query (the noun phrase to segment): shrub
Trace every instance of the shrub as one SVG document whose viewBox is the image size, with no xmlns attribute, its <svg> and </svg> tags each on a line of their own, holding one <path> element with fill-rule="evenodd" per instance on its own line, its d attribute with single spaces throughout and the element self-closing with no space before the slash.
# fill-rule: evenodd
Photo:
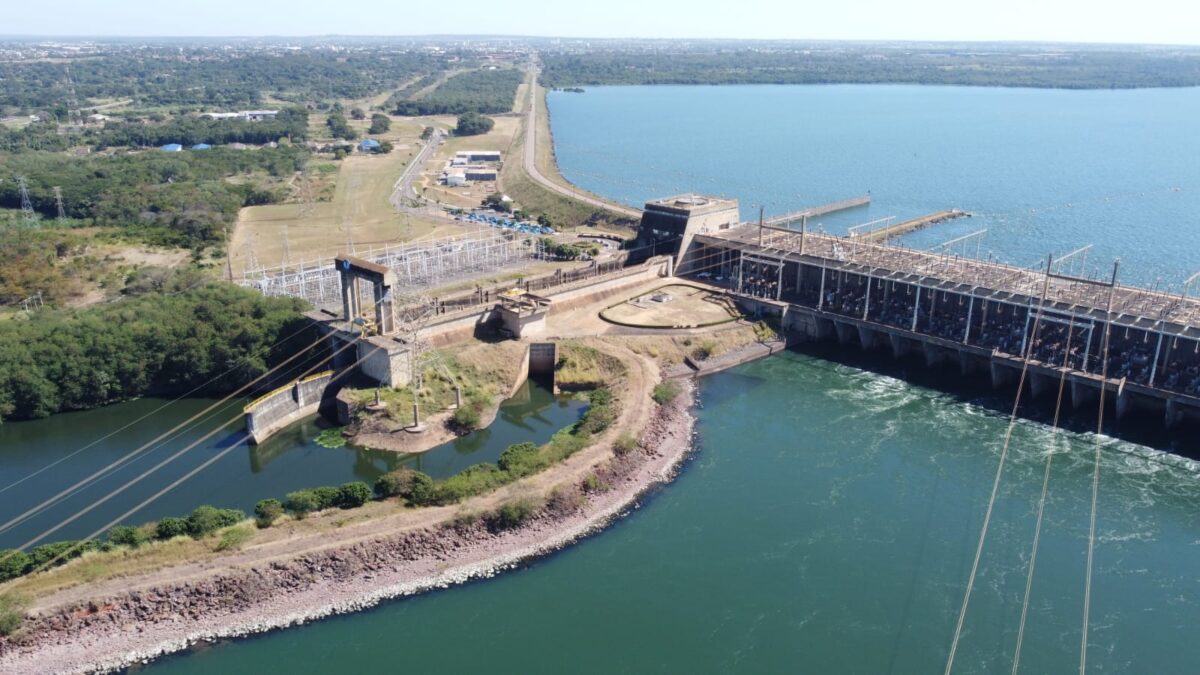
<svg viewBox="0 0 1200 675">
<path fill-rule="evenodd" d="M 346 440 L 342 427 L 337 427 L 326 429 L 319 433 L 313 441 L 324 448 L 340 448 L 346 446 Z"/>
<path fill-rule="evenodd" d="M 242 526 L 232 527 L 224 531 L 213 551 L 240 550 L 245 543 L 252 537 L 252 532 L 248 527 Z"/>
<path fill-rule="evenodd" d="M 32 561 L 29 555 L 24 552 L 12 549 L 0 550 L 0 583 L 16 578 L 26 573 L 30 566 Z"/>
<path fill-rule="evenodd" d="M 132 548 L 136 548 L 150 540 L 153 534 L 142 528 L 125 525 L 121 525 L 110 529 L 108 540 L 111 544 L 125 546 Z"/>
<path fill-rule="evenodd" d="M 63 541 L 45 544 L 36 547 L 29 551 L 31 569 L 36 569 L 55 561 L 55 565 L 63 563 L 82 554 L 89 547 L 77 546 L 78 542 L 73 540 Z"/>
<path fill-rule="evenodd" d="M 292 492 L 286 495 L 284 503 L 286 510 L 301 518 L 305 517 L 309 513 L 317 511 L 321 509 L 320 501 L 314 491 L 310 490 L 302 490 Z"/>
<path fill-rule="evenodd" d="M 343 485 L 338 489 L 338 493 L 337 506 L 343 509 L 348 509 L 360 507 L 372 499 L 372 489 L 363 482 L 351 482 Z"/>
<path fill-rule="evenodd" d="M 427 504 L 432 503 L 436 496 L 436 485 L 433 479 L 425 473 L 418 471 L 414 471 L 411 480 L 411 486 L 410 493 L 406 496 L 410 503 L 417 505 Z"/>
<path fill-rule="evenodd" d="M 593 406 L 605 406 L 610 404 L 613 399 L 613 395 L 610 389 L 604 388 L 598 388 L 588 393 L 588 397 L 589 403 Z"/>
<path fill-rule="evenodd" d="M 599 477 L 595 473 L 590 473 L 584 478 L 583 485 L 584 492 L 598 492 L 603 491 L 607 487 Z"/>
<path fill-rule="evenodd" d="M 222 528 L 236 524 L 245 519 L 245 515 L 242 511 L 233 509 L 221 509 L 208 505 L 202 505 L 194 510 L 187 518 L 187 533 L 195 539 L 203 538 Z"/>
<path fill-rule="evenodd" d="M 717 348 L 716 343 L 706 340 L 692 350 L 691 355 L 693 359 L 700 361 L 706 360 L 713 356 Z"/>
<path fill-rule="evenodd" d="M 461 432 L 465 432 L 477 429 L 481 421 L 481 415 L 479 409 L 473 405 L 467 404 L 457 408 L 451 418 L 452 427 L 456 430 Z"/>
<path fill-rule="evenodd" d="M 531 497 L 520 497 L 504 503 L 490 520 L 489 524 L 496 530 L 503 530 L 512 529 L 520 526 L 532 518 L 537 512 L 541 505 Z"/>
<path fill-rule="evenodd" d="M 387 132 L 390 128 L 390 118 L 386 115 L 377 113 L 372 115 L 371 120 L 371 124 L 368 130 L 368 134 L 381 134 Z"/>
<path fill-rule="evenodd" d="M 474 112 L 469 112 L 458 116 L 455 128 L 453 132 L 455 136 L 465 136 L 485 134 L 491 131 L 495 123 L 493 119 L 482 116 Z"/>
<path fill-rule="evenodd" d="M 628 433 L 623 433 L 615 440 L 613 447 L 615 453 L 619 456 L 625 456 L 637 448 L 638 444 L 637 439 Z"/>
<path fill-rule="evenodd" d="M 14 594 L 0 595 L 0 636 L 9 636 L 16 632 L 20 627 L 24 619 L 24 613 L 30 602 L 25 598 Z"/>
<path fill-rule="evenodd" d="M 583 496 L 578 488 L 574 486 L 557 486 L 552 491 L 547 500 L 546 506 L 548 511 L 558 517 L 566 516 L 576 512 L 582 507 L 584 501 Z"/>
<path fill-rule="evenodd" d="M 662 405 L 674 400 L 681 392 L 679 385 L 673 381 L 665 381 L 655 386 L 653 390 L 652 397 L 657 404 Z"/>
<path fill-rule="evenodd" d="M 157 524 L 155 530 L 155 538 L 159 540 L 168 540 L 188 533 L 188 524 L 186 519 L 175 517 L 168 517 L 160 520 Z"/>
<path fill-rule="evenodd" d="M 508 446 L 501 454 L 498 460 L 499 469 L 511 474 L 515 477 L 523 476 L 533 472 L 533 467 L 536 463 L 538 452 L 538 446 L 530 442 L 523 442 Z"/>
<path fill-rule="evenodd" d="M 579 432 L 585 434 L 599 434 L 608 428 L 616 420 L 616 412 L 611 406 L 605 405 L 593 405 L 585 414 L 579 425 Z"/>
<path fill-rule="evenodd" d="M 411 496 L 415 486 L 422 476 L 425 480 L 432 481 L 427 475 L 413 470 L 406 466 L 378 477 L 374 485 L 374 494 L 381 499 L 392 497 L 402 497 L 407 498 Z"/>
<path fill-rule="evenodd" d="M 338 487 L 330 486 L 322 486 L 312 490 L 318 501 L 319 510 L 331 508 L 338 505 L 340 497 L 340 492 Z"/>
<path fill-rule="evenodd" d="M 259 501 L 255 506 L 254 512 L 256 519 L 256 525 L 260 528 L 267 528 L 273 525 L 276 520 L 283 514 L 283 504 L 277 499 L 270 498 Z"/>
</svg>

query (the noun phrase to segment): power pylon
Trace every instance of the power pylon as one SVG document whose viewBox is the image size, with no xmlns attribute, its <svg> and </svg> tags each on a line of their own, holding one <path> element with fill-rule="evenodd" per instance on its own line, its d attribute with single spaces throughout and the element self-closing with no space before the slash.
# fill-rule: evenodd
<svg viewBox="0 0 1200 675">
<path fill-rule="evenodd" d="M 38 227 L 37 216 L 33 209 L 29 195 L 27 183 L 24 176 L 17 176 L 16 179 L 20 196 L 23 223 L 26 228 L 31 229 Z"/>
<path fill-rule="evenodd" d="M 65 224 L 66 219 L 66 215 L 63 200 L 61 186 L 54 186 L 53 191 L 57 209 L 57 222 L 61 225 Z"/>
</svg>

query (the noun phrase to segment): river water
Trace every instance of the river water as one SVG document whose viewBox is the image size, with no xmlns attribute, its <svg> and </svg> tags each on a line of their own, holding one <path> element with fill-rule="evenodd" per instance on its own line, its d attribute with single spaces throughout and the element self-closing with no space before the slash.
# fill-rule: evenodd
<svg viewBox="0 0 1200 675">
<path fill-rule="evenodd" d="M 502 405 L 496 420 L 491 426 L 414 456 L 351 447 L 324 448 L 312 440 L 328 425 L 316 417 L 292 426 L 257 446 L 248 445 L 240 415 L 245 400 L 232 401 L 219 407 L 96 483 L 27 521 L 0 534 L 0 548 L 20 546 L 208 433 L 219 421 L 230 420 L 222 431 L 144 480 L 54 534 L 43 542 L 86 536 L 230 445 L 241 445 L 128 520 L 133 524 L 186 514 L 201 503 L 250 511 L 258 500 L 269 497 L 281 498 L 290 490 L 355 481 L 374 482 L 380 475 L 405 465 L 437 477 L 446 477 L 478 462 L 494 462 L 508 445 L 522 441 L 547 442 L 553 433 L 577 420 L 585 404 L 567 397 L 556 397 L 544 386 L 530 380 Z M 89 411 L 57 415 L 49 419 L 0 425 L 0 523 L 5 522 L 210 407 L 213 400 L 192 399 L 176 402 L 157 412 L 168 400 L 144 399 Z M 156 424 L 142 423 L 123 428 L 149 413 L 155 413 Z M 59 459 L 61 464 L 37 473 Z"/>
<path fill-rule="evenodd" d="M 680 476 L 614 527 L 552 557 L 497 579 L 390 603 L 369 611 L 162 659 L 146 670 L 165 673 L 335 672 L 397 669 L 445 672 L 937 672 L 944 667 L 1007 422 L 1005 397 L 913 367 L 817 352 L 784 354 L 707 378 L 701 383 L 697 453 Z M 1095 241 L 1087 268 L 1099 274 L 1117 254 L 1124 258 L 1123 278 L 1167 285 L 1200 268 L 1196 214 L 1200 209 L 1200 90 L 1093 92 L 859 86 L 851 87 L 613 87 L 550 96 L 557 153 L 565 175 L 585 188 L 629 203 L 690 190 L 738 196 L 748 217 L 762 204 L 775 213 L 872 191 L 874 205 L 823 223 L 830 232 L 881 216 L 908 217 L 953 206 L 975 212 L 978 217 L 921 232 L 906 241 L 921 246 L 979 227 L 991 228 L 981 252 L 1024 264 Z M 1200 646 L 1190 636 L 1200 621 L 1200 465 L 1137 443 L 1092 436 L 1085 415 L 1057 435 L 1043 422 L 1024 420 L 1017 425 L 956 661 L 958 673 L 1010 671 L 1046 452 L 1056 452 L 1021 661 L 1024 673 L 1068 672 L 1078 664 L 1093 452 L 1099 444 L 1102 458 L 1089 660 L 1092 672 L 1188 673 L 1200 665 Z M 1151 432 L 1124 434 L 1160 447 L 1172 444 Z"/>
</svg>

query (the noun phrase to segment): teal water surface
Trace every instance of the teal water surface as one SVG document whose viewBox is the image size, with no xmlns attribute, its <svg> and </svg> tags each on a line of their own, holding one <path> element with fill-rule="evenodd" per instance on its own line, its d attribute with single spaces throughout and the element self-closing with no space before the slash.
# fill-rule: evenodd
<svg viewBox="0 0 1200 675">
<path fill-rule="evenodd" d="M 415 456 L 353 447 L 324 448 L 312 440 L 328 424 L 316 416 L 291 426 L 256 447 L 247 444 L 240 413 L 245 401 L 239 400 L 223 404 L 109 475 L 31 519 L 0 534 L 0 548 L 20 546 L 207 434 L 222 420 L 230 420 L 223 430 L 120 494 L 53 534 L 43 542 L 86 536 L 222 450 L 235 446 L 232 451 L 131 518 L 133 524 L 186 514 L 201 503 L 250 511 L 258 500 L 269 497 L 281 498 L 290 490 L 355 481 L 371 483 L 383 473 L 407 465 L 440 479 L 478 462 L 494 462 L 508 445 L 522 441 L 547 442 L 553 433 L 579 419 L 584 402 L 556 396 L 543 385 L 529 381 L 501 405 L 496 421 L 490 426 Z M 154 414 L 153 422 L 124 426 L 168 403 L 158 399 L 145 399 L 89 411 L 63 414 L 42 420 L 0 424 L 0 523 L 5 522 L 208 408 L 215 401 L 191 399 L 177 402 Z M 48 470 L 35 473 L 98 439 L 97 443 Z"/>
<path fill-rule="evenodd" d="M 613 528 L 557 555 L 491 581 L 390 603 L 372 610 L 165 659 L 147 669 L 155 673 L 254 673 L 275 668 L 311 673 L 379 670 L 402 656 L 405 669 L 430 672 L 713 672 L 940 673 L 947 651 L 1007 419 L 990 408 L 877 374 L 803 355 L 783 354 L 702 381 L 698 454 L 678 479 Z M 1105 439 L 1090 658 L 1092 672 L 1184 673 L 1200 662 L 1200 646 L 1187 636 L 1200 621 L 1200 530 L 1196 463 Z M 1057 452 L 1022 659 L 1024 673 L 1069 672 L 1077 668 L 1093 437 L 1073 432 L 1054 437 L 1044 424 L 1019 423 L 959 653 L 957 672 L 1007 672 L 1010 667 L 1045 451 Z"/>
</svg>

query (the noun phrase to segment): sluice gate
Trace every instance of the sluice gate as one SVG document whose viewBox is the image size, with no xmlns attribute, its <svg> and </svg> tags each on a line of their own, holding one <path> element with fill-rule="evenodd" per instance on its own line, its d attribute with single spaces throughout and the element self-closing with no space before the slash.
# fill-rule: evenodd
<svg viewBox="0 0 1200 675">
<path fill-rule="evenodd" d="M 1169 427 L 1186 418 L 1200 418 L 1200 302 L 1189 297 L 1120 285 L 1115 266 L 1112 279 L 1096 280 L 836 236 L 766 226 L 746 225 L 698 235 L 680 255 L 679 275 L 720 286 L 744 303 L 778 316 L 793 338 L 829 339 L 892 352 L 897 357 L 912 353 L 923 357 L 928 365 L 957 364 L 964 373 L 986 373 L 997 387 L 1016 380 L 1027 349 L 1030 355 L 1030 388 L 1035 396 L 1052 389 L 1065 376 L 1071 402 L 1077 407 L 1096 401 L 1102 386 L 1116 402 L 1117 415 L 1160 415 Z"/>
</svg>

